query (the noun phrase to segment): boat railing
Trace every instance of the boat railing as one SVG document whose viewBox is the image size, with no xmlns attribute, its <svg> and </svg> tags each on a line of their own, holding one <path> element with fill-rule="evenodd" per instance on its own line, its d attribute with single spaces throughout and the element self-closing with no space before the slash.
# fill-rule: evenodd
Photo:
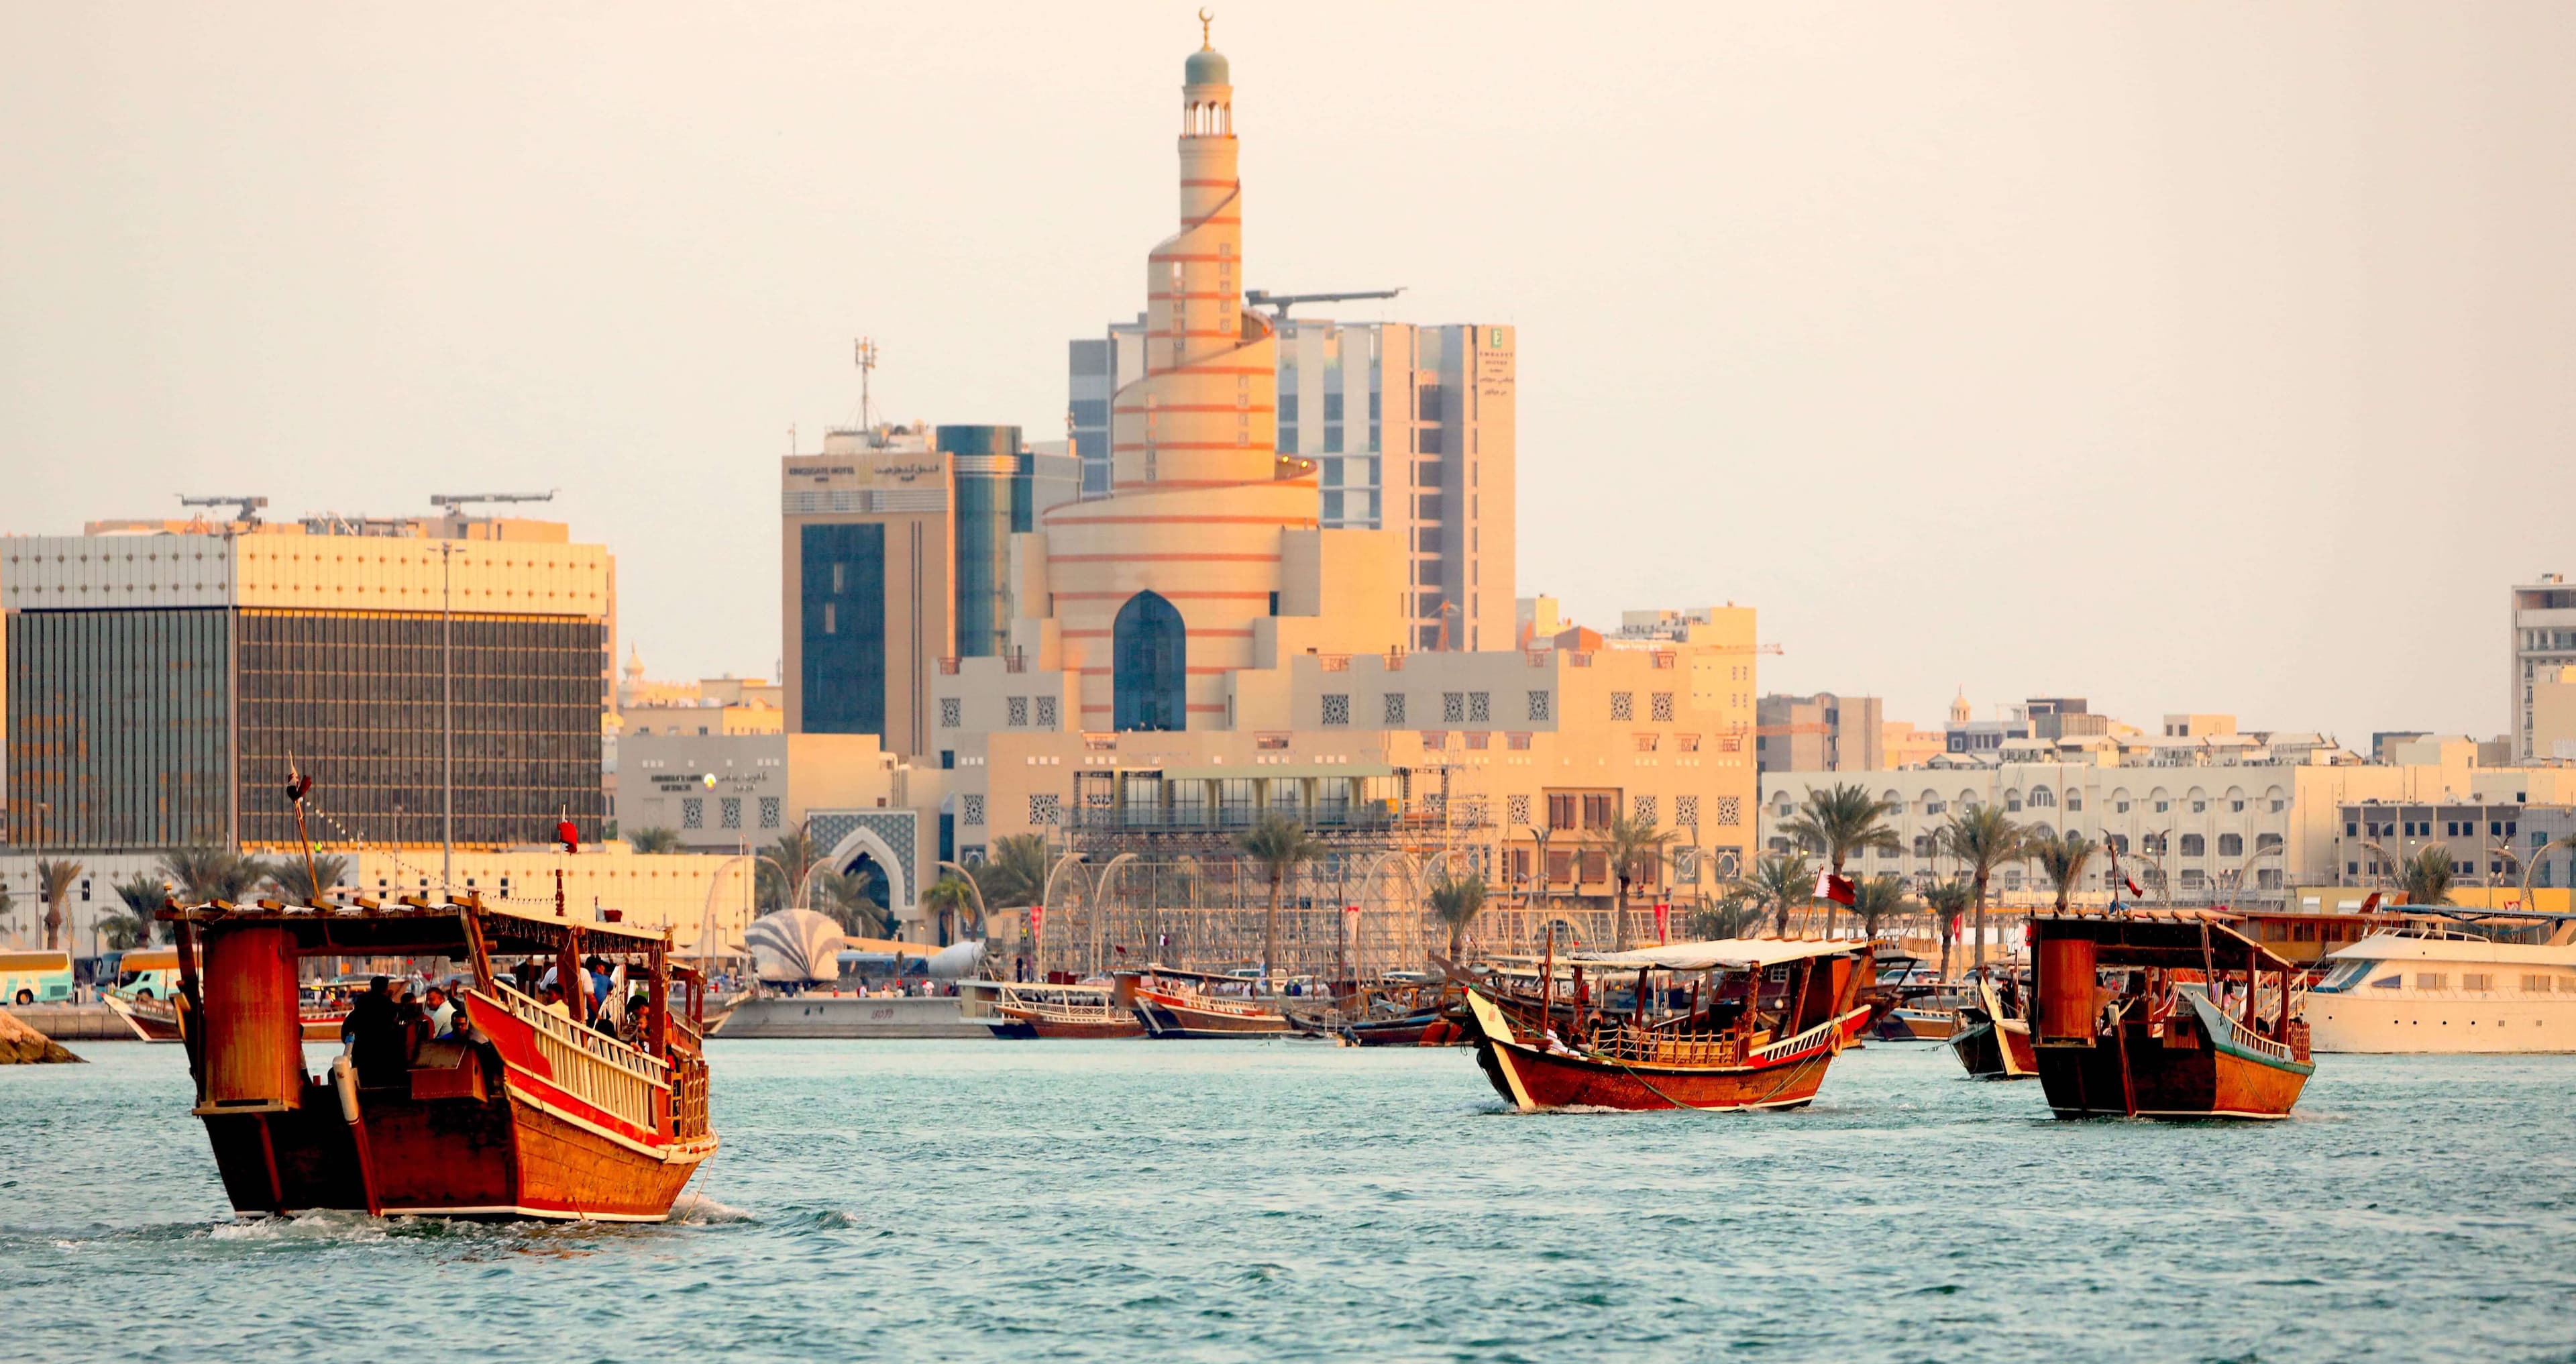
<svg viewBox="0 0 2576 1364">
<path fill-rule="evenodd" d="M 1743 1064 L 1745 1045 L 1742 1037 L 1720 1034 L 1681 1034 L 1640 1027 L 1624 1022 L 1611 1031 L 1595 1039 L 1594 1054 L 1611 1060 L 1686 1066 L 1726 1066 Z"/>
<path fill-rule="evenodd" d="M 2286 1063 L 2291 1063 L 2297 1060 L 2292 1047 L 2288 1043 L 2265 1037 L 2236 1018 L 2226 1013 L 2216 1004 L 2197 992 L 2191 992 L 2199 1014 L 2204 1024 L 2223 1024 L 2230 1045 Z"/>
<path fill-rule="evenodd" d="M 652 1091 L 671 1088 L 672 1068 L 668 1063 L 551 1011 L 510 986 L 496 981 L 494 987 L 504 1008 L 531 1028 L 537 1050 L 553 1073 L 546 1078 L 571 1095 L 648 1131 L 657 1127 Z"/>
<path fill-rule="evenodd" d="M 1755 1048 L 1752 1054 L 1755 1064 L 1767 1062 L 1814 1048 L 1842 1026 L 1842 1018 L 1829 1018 L 1823 1022 L 1795 1035 Z"/>
</svg>

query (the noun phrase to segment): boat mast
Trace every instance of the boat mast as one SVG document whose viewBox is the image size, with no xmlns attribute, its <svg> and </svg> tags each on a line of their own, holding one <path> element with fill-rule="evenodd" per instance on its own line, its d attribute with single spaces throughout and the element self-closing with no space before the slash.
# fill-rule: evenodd
<svg viewBox="0 0 2576 1364">
<path fill-rule="evenodd" d="M 452 594 L 450 588 L 451 565 L 454 542 L 443 538 L 440 543 L 442 570 L 442 888 L 452 895 L 453 877 L 453 752 L 452 701 Z"/>
</svg>

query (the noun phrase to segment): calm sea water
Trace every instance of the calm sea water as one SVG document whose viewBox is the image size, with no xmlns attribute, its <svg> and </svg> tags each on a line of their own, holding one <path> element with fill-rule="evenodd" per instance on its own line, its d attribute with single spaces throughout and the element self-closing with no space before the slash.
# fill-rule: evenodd
<svg viewBox="0 0 2576 1364">
<path fill-rule="evenodd" d="M 962 1359 L 1559 1359 L 1587 1357 L 1956 1360 L 2576 1359 L 2576 1058 L 2327 1058 L 2294 1121 L 2268 1126 L 2053 1122 L 2035 1085 L 1966 1082 L 1944 1050 L 1877 1045 L 1838 1061 L 1816 1106 L 1796 1114 L 1506 1114 L 1466 1053 L 1335 1049 L 1313 1043 L 716 1043 L 715 1102 L 726 1146 L 692 1191 L 686 1221 L 659 1227 L 457 1226 L 336 1214 L 236 1225 L 219 1191 L 176 1047 L 89 1044 L 90 1066 L 0 1068 L 0 1359 L 574 1359 L 890 1357 Z"/>
</svg>

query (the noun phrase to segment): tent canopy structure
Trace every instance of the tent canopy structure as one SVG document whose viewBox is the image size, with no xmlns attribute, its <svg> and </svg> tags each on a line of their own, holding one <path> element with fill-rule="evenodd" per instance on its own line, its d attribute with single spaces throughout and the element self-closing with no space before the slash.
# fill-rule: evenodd
<svg viewBox="0 0 2576 1364">
<path fill-rule="evenodd" d="M 756 961 L 761 981 L 778 984 L 809 984 L 835 982 L 839 977 L 838 954 L 845 940 L 838 923 L 816 911 L 790 908 L 762 916 L 746 927 L 743 940 Z"/>
</svg>

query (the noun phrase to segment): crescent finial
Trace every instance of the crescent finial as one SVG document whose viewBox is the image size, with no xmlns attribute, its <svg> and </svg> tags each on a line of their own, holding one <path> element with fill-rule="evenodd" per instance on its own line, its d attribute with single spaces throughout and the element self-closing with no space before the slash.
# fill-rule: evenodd
<svg viewBox="0 0 2576 1364">
<path fill-rule="evenodd" d="M 1198 10 L 1197 16 L 1202 23 L 1203 37 L 1203 50 L 1211 50 L 1211 42 L 1210 31 L 1212 23 L 1212 13 L 1210 9 L 1203 7 Z"/>
</svg>

